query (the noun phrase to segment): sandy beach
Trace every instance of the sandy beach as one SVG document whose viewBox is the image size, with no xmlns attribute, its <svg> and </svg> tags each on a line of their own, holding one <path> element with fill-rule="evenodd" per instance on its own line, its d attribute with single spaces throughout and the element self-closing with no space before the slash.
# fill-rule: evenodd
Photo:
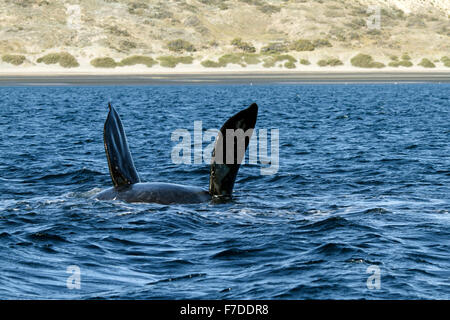
<svg viewBox="0 0 450 320">
<path fill-rule="evenodd" d="M 450 83 L 450 72 L 441 70 L 437 71 L 397 71 L 380 70 L 362 71 L 348 70 L 338 71 L 334 70 L 320 71 L 262 71 L 242 71 L 228 70 L 224 71 L 184 70 L 178 70 L 170 72 L 158 70 L 144 72 L 120 72 L 114 71 L 98 72 L 22 72 L 0 73 L 0 86 L 23 85 L 118 85 L 122 84 L 139 85 L 166 84 L 244 84 L 281 83 L 287 84 L 292 83 L 386 83 L 425 82 Z"/>
</svg>

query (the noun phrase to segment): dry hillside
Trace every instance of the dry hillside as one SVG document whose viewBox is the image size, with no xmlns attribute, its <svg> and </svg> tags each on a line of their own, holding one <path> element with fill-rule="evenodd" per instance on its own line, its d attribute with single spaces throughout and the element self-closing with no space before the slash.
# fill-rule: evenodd
<svg viewBox="0 0 450 320">
<path fill-rule="evenodd" d="M 0 67 L 8 64 L 25 66 L 58 63 L 67 67 L 90 64 L 102 67 L 110 67 L 139 63 L 151 66 L 159 63 L 170 68 L 179 63 L 201 62 L 204 67 L 222 67 L 230 63 L 243 66 L 262 63 L 266 68 L 283 62 L 286 68 L 291 68 L 312 63 L 327 66 L 346 64 L 358 53 L 367 54 L 386 65 L 390 63 L 409 60 L 418 63 L 424 58 L 439 66 L 450 64 L 445 56 L 450 56 L 450 0 L 270 0 L 105 0 L 0 0 L 0 54 L 2 61 Z M 379 28 L 369 28 L 367 20 L 379 11 Z M 67 56 L 47 56 L 54 53 Z M 96 59 L 108 57 L 114 59 Z"/>
</svg>

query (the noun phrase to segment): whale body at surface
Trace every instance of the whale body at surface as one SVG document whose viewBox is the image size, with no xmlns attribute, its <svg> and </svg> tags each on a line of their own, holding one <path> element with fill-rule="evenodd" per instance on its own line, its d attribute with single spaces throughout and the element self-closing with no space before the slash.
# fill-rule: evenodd
<svg viewBox="0 0 450 320">
<path fill-rule="evenodd" d="M 256 123 L 258 107 L 255 103 L 236 114 L 225 122 L 216 141 L 211 161 L 210 169 L 209 190 L 193 186 L 159 182 L 145 183 L 141 182 L 133 161 L 121 119 L 116 110 L 109 103 L 109 112 L 104 127 L 104 144 L 110 175 L 114 186 L 101 192 L 94 197 L 99 200 L 120 200 L 131 203 L 137 202 L 166 204 L 183 203 L 195 203 L 208 201 L 214 198 L 231 198 L 232 192 L 237 174 L 244 155 L 238 152 L 233 152 L 234 159 L 225 162 L 227 150 L 234 149 L 240 144 L 245 147 L 244 153 L 248 146 L 251 135 Z M 238 135 L 232 138 L 235 145 L 226 147 L 227 135 L 236 130 L 250 131 L 250 135 Z M 216 158 L 220 154 L 221 160 Z"/>
</svg>

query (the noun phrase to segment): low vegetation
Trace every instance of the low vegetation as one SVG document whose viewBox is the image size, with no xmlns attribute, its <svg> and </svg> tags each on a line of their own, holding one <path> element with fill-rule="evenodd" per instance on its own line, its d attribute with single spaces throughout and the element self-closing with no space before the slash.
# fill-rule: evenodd
<svg viewBox="0 0 450 320">
<path fill-rule="evenodd" d="M 282 62 L 287 61 L 284 63 L 284 67 L 291 68 L 295 67 L 295 62 L 297 62 L 297 61 L 293 56 L 289 55 L 274 55 L 269 57 L 264 60 L 263 67 L 268 68 L 274 67 L 275 66 L 277 62 Z"/>
<path fill-rule="evenodd" d="M 64 67 L 65 68 L 71 68 L 78 67 L 79 65 L 79 64 L 75 57 L 68 53 L 64 52 L 60 54 L 60 58 L 59 62 L 60 66 Z"/>
<path fill-rule="evenodd" d="M 168 49 L 171 51 L 180 53 L 185 52 L 192 52 L 196 51 L 196 47 L 195 49 L 194 45 L 187 41 L 182 39 L 176 39 L 178 40 L 173 40 L 168 42 L 167 45 Z"/>
<path fill-rule="evenodd" d="M 409 60 L 411 59 L 407 54 L 403 54 L 402 56 L 402 60 L 399 60 L 398 56 L 392 56 L 389 58 L 393 61 L 389 62 L 388 66 L 393 67 L 401 67 L 399 66 L 406 67 L 412 67 L 413 65 L 413 63 Z"/>
<path fill-rule="evenodd" d="M 261 61 L 258 54 L 253 54 L 245 53 L 247 54 L 243 54 L 242 57 L 245 63 L 249 65 L 255 65 L 260 63 Z"/>
<path fill-rule="evenodd" d="M 207 59 L 209 60 L 205 60 L 201 62 L 201 64 L 203 67 L 210 68 L 215 68 L 224 67 L 219 63 L 214 61 Z"/>
<path fill-rule="evenodd" d="M 242 53 L 236 54 L 226 54 L 220 57 L 217 62 L 210 60 L 201 61 L 201 65 L 208 68 L 216 68 L 225 67 L 229 64 L 236 64 L 242 67 L 246 67 L 247 65 L 258 64 L 261 62 L 258 54 Z"/>
<path fill-rule="evenodd" d="M 7 54 L 2 56 L 2 61 L 7 63 L 12 64 L 17 66 L 22 64 L 25 60 L 26 59 L 25 56 L 21 55 L 11 55 Z"/>
<path fill-rule="evenodd" d="M 78 67 L 79 63 L 78 62 L 74 56 L 66 52 L 61 52 L 59 53 L 50 53 L 44 56 L 37 59 L 36 61 L 37 63 L 54 64 L 58 64 L 59 62 L 59 65 L 65 68 L 71 68 Z"/>
<path fill-rule="evenodd" d="M 54 64 L 58 63 L 59 61 L 60 56 L 59 53 L 51 53 L 37 59 L 37 63 Z"/>
<path fill-rule="evenodd" d="M 229 64 L 237 64 L 242 66 L 243 67 L 247 66 L 246 65 L 243 61 L 242 59 L 242 55 L 236 54 L 225 54 L 219 58 L 218 63 L 223 66 L 227 66 Z"/>
<path fill-rule="evenodd" d="M 109 57 L 99 57 L 101 58 L 96 58 L 90 61 L 90 64 L 95 67 L 98 68 L 114 68 L 118 65 L 115 60 Z"/>
<path fill-rule="evenodd" d="M 305 65 L 309 65 L 312 64 L 308 61 L 310 60 L 305 59 L 300 59 L 299 62 L 300 64 Z"/>
<path fill-rule="evenodd" d="M 324 39 L 317 39 L 312 42 L 312 43 L 315 48 L 330 47 L 332 47 L 332 44 L 328 41 L 330 40 Z"/>
<path fill-rule="evenodd" d="M 285 62 L 284 67 L 290 69 L 292 69 L 296 68 L 295 62 L 288 60 L 290 61 Z"/>
<path fill-rule="evenodd" d="M 434 63 L 430 60 L 426 58 L 425 59 L 424 57 L 418 65 L 423 67 L 426 68 L 434 68 L 436 67 Z"/>
<path fill-rule="evenodd" d="M 294 41 L 290 46 L 290 49 L 296 51 L 312 51 L 315 49 L 315 45 L 309 40 L 302 39 Z"/>
<path fill-rule="evenodd" d="M 445 56 L 441 58 L 441 62 L 445 65 L 443 66 L 450 67 L 450 58 L 447 56 Z"/>
<path fill-rule="evenodd" d="M 317 64 L 322 67 L 327 66 L 336 66 L 343 65 L 343 62 L 340 60 L 336 58 L 328 58 L 330 59 L 325 59 L 319 60 Z"/>
<path fill-rule="evenodd" d="M 269 54 L 273 55 L 274 54 L 278 54 L 286 52 L 289 50 L 287 45 L 283 43 L 277 42 L 273 42 L 275 43 L 271 43 L 261 48 L 261 53 L 264 54 Z"/>
<path fill-rule="evenodd" d="M 409 60 L 407 61 L 411 60 L 411 57 L 406 53 L 404 53 L 401 57 L 402 60 Z"/>
<path fill-rule="evenodd" d="M 391 61 L 388 65 L 392 67 L 401 67 L 399 66 L 406 67 L 412 67 L 413 65 L 414 64 L 410 61 L 406 60 L 401 60 L 403 61 Z"/>
<path fill-rule="evenodd" d="M 179 64 L 192 64 L 194 59 L 194 58 L 190 56 L 183 56 L 179 57 L 171 56 L 161 56 L 156 59 L 160 61 L 160 65 L 164 67 L 172 68 L 176 67 Z"/>
<path fill-rule="evenodd" d="M 406 67 L 412 67 L 413 65 L 413 63 L 411 61 L 407 60 L 402 60 L 400 61 L 393 61 L 389 62 L 388 66 L 393 67 L 401 67 L 399 66 Z"/>
<path fill-rule="evenodd" d="M 123 66 L 128 66 L 137 65 L 139 64 L 144 65 L 148 67 L 151 67 L 159 62 L 150 57 L 137 55 L 133 56 L 127 57 L 120 61 L 120 65 Z"/>
<path fill-rule="evenodd" d="M 237 48 L 243 51 L 248 53 L 252 53 L 256 52 L 256 48 L 251 44 L 247 42 L 242 41 L 242 39 L 240 38 L 236 38 L 231 41 L 231 43 L 232 45 Z"/>
<path fill-rule="evenodd" d="M 352 58 L 351 59 L 350 61 L 353 66 L 363 68 L 382 68 L 386 66 L 383 63 L 374 61 L 373 58 L 369 55 L 360 53 Z"/>
</svg>

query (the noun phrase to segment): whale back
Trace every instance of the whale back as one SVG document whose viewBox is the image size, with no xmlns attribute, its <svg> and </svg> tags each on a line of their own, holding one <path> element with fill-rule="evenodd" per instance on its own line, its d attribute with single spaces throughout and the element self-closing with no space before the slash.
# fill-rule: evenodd
<svg viewBox="0 0 450 320">
<path fill-rule="evenodd" d="M 255 102 L 247 108 L 239 112 L 227 120 L 222 127 L 216 141 L 211 160 L 210 171 L 210 178 L 209 191 L 211 196 L 224 197 L 231 197 L 237 174 L 249 143 L 257 120 L 258 107 Z"/>
<path fill-rule="evenodd" d="M 119 115 L 113 107 L 109 103 L 109 112 L 104 127 L 104 143 L 108 164 L 110 174 L 114 187 L 119 187 L 134 184 L 140 182 L 140 179 L 133 162 L 132 156 L 128 146 L 127 138 Z"/>
<path fill-rule="evenodd" d="M 138 183 L 118 188 L 114 187 L 104 190 L 95 196 L 96 199 L 101 200 L 121 200 L 130 203 L 143 203 L 176 204 L 181 204 L 198 203 L 210 200 L 211 198 L 208 192 L 201 188 L 193 186 L 188 186 L 169 183 Z"/>
</svg>

